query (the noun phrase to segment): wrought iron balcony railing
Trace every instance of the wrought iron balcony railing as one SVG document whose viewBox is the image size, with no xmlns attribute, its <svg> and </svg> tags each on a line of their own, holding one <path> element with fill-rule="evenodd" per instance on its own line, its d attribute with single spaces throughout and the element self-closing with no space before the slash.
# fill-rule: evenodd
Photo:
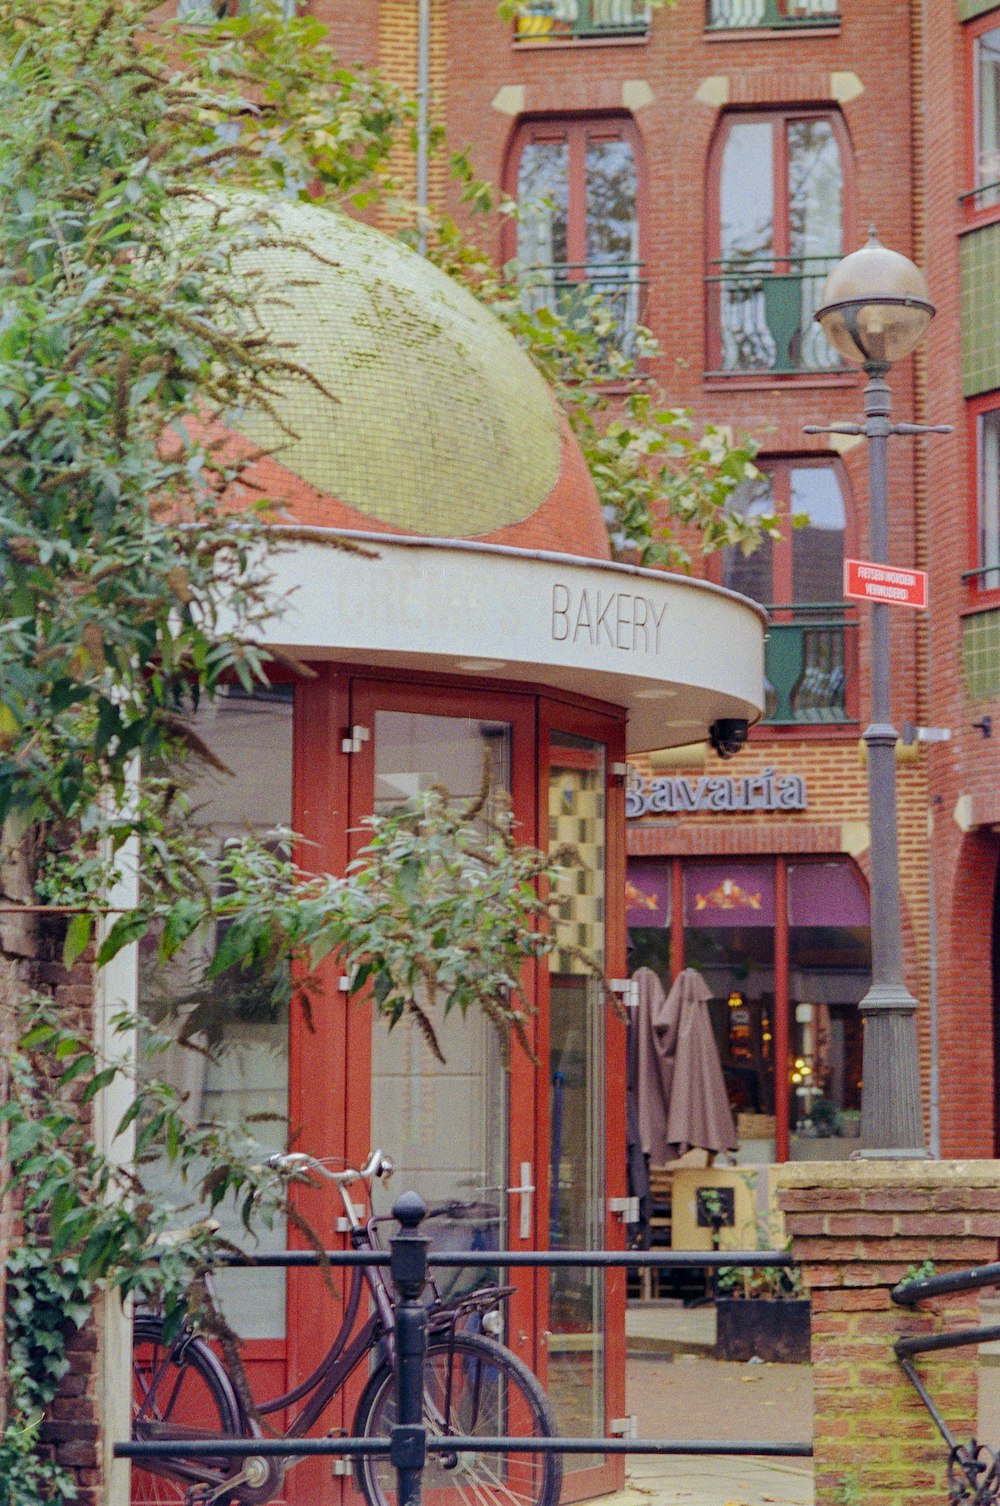
<svg viewBox="0 0 1000 1506">
<path fill-rule="evenodd" d="M 825 277 L 839 258 L 831 257 L 765 258 L 716 262 L 707 282 L 710 346 L 709 375 L 748 374 L 795 374 L 836 371 L 844 366 L 814 319 Z"/>
<path fill-rule="evenodd" d="M 629 357 L 635 356 L 637 331 L 645 317 L 646 280 L 642 275 L 643 263 L 610 265 L 555 264 L 548 266 L 522 269 L 520 295 L 523 306 L 532 312 L 545 308 L 570 323 L 590 323 L 595 314 L 603 317 L 609 325 L 604 341 L 605 347 Z"/>
<path fill-rule="evenodd" d="M 856 719 L 851 713 L 851 694 L 856 671 L 858 621 L 856 607 L 843 603 L 768 607 L 771 616 L 765 648 L 765 723 L 771 725 L 805 725 L 847 723 Z"/>
<path fill-rule="evenodd" d="M 515 40 L 519 42 L 597 39 L 618 36 L 646 35 L 650 22 L 650 8 L 646 0 L 529 0 L 515 21 Z"/>
<path fill-rule="evenodd" d="M 840 19 L 839 0 L 707 0 L 706 29 L 714 31 L 744 29 L 765 29 L 790 30 L 838 24 Z"/>
</svg>

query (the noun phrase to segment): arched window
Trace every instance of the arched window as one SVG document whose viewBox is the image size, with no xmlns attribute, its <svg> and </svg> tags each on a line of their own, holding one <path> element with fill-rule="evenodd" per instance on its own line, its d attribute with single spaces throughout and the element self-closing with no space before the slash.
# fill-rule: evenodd
<svg viewBox="0 0 1000 1506">
<path fill-rule="evenodd" d="M 737 546 L 723 550 L 722 583 L 768 606 L 772 614 L 766 648 L 767 707 L 765 720 L 773 724 L 837 723 L 850 720 L 851 695 L 856 652 L 856 611 L 843 602 L 843 573 L 848 517 L 839 468 L 831 460 L 806 458 L 765 461 L 761 478 L 745 483 L 732 494 L 730 507 L 746 515 L 776 514 L 782 527 L 780 540 L 764 539 L 756 552 L 745 556 Z"/>
<path fill-rule="evenodd" d="M 529 308 L 547 307 L 569 318 L 587 292 L 597 292 L 615 321 L 614 342 L 627 349 L 643 314 L 640 252 L 638 143 L 634 125 L 628 117 L 598 116 L 587 118 L 548 118 L 524 123 L 517 132 L 511 150 L 507 182 L 520 207 L 515 244 L 509 248 L 520 264 L 524 300 Z"/>
<path fill-rule="evenodd" d="M 714 149 L 708 287 L 709 335 L 708 368 L 718 374 L 800 374 L 837 369 L 841 363 L 813 319 L 825 277 L 845 248 L 845 188 L 849 150 L 844 124 L 836 112 L 782 110 L 758 114 L 730 115 L 723 119 Z"/>
</svg>

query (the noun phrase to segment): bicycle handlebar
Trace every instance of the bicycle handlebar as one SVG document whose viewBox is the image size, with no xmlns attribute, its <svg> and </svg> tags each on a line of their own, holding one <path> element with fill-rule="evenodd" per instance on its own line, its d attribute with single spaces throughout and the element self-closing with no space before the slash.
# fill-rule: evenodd
<svg viewBox="0 0 1000 1506">
<path fill-rule="evenodd" d="M 359 1179 L 369 1180 L 374 1177 L 387 1179 L 393 1174 L 394 1166 L 390 1159 L 379 1149 L 375 1149 L 370 1154 L 365 1164 L 360 1168 L 348 1167 L 339 1172 L 333 1171 L 318 1159 L 304 1152 L 277 1153 L 268 1158 L 268 1166 L 277 1171 L 286 1173 L 298 1170 L 313 1170 L 342 1189 Z"/>
</svg>

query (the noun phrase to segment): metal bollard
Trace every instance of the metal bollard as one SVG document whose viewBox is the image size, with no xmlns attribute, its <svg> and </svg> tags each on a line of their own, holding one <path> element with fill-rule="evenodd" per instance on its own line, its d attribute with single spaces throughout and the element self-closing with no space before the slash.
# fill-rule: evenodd
<svg viewBox="0 0 1000 1506">
<path fill-rule="evenodd" d="M 399 1506 L 420 1506 L 422 1477 L 426 1454 L 426 1429 L 423 1422 L 424 1358 L 426 1347 L 426 1309 L 420 1299 L 427 1279 L 427 1249 L 430 1239 L 418 1232 L 427 1208 L 417 1193 L 406 1192 L 393 1204 L 392 1213 L 401 1229 L 390 1241 L 392 1277 L 400 1300 L 396 1310 L 396 1424 L 391 1431 L 390 1459 L 397 1472 Z"/>
</svg>

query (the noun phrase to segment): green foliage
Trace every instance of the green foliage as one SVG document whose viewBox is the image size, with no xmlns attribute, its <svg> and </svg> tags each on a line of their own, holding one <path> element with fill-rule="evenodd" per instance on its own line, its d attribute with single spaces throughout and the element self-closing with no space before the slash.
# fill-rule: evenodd
<svg viewBox="0 0 1000 1506">
<path fill-rule="evenodd" d="M 7 1267 L 7 1304 L 6 1313 L 8 1409 L 7 1422 L 0 1439 L 0 1500 L 7 1506 L 26 1506 L 30 1502 L 67 1502 L 75 1498 L 76 1488 L 71 1477 L 36 1447 L 43 1417 L 71 1363 L 66 1353 L 68 1337 L 89 1320 L 91 1288 L 81 1277 L 73 1259 L 55 1260 L 44 1246 L 23 1244 L 11 1254 Z"/>
<path fill-rule="evenodd" d="M 523 965 L 552 949 L 551 905 L 538 893 L 574 855 L 568 850 L 549 857 L 514 840 L 509 812 L 486 783 L 474 801 L 452 801 L 445 790 L 435 787 L 386 814 L 366 819 L 370 839 L 343 878 L 303 873 L 291 857 L 293 833 L 280 831 L 231 839 L 217 855 L 207 850 L 201 833 L 191 831 L 185 797 L 175 797 L 172 823 L 160 822 L 147 860 L 140 863 L 144 886 L 138 905 L 115 920 L 97 953 L 100 966 L 152 929 L 157 936 L 160 961 L 168 962 L 218 934 L 219 942 L 201 953 L 200 977 L 176 1001 L 186 1036 L 218 1037 L 219 994 L 210 987 L 226 980 L 232 996 L 266 1012 L 308 993 L 320 965 L 334 950 L 351 983 L 393 1027 L 406 1014 L 416 1021 L 432 1051 L 441 1058 L 434 1019 L 475 1008 L 486 1014 L 505 1041 L 511 1029 L 527 1049 Z M 48 880 L 51 895 L 96 903 L 111 878 L 107 866 L 86 861 L 86 844 L 63 851 Z M 581 954 L 581 960 L 599 975 L 597 963 Z M 93 889 L 80 889 L 84 876 Z"/>
<path fill-rule="evenodd" d="M 236 523 L 220 506 L 254 458 L 222 440 L 215 420 L 252 399 L 266 404 L 269 379 L 278 374 L 309 382 L 266 335 L 252 280 L 236 275 L 239 254 L 276 238 L 262 196 L 229 196 L 235 186 L 288 194 L 313 181 L 355 199 L 379 174 L 406 109 L 390 88 L 334 67 L 318 23 L 253 17 L 153 40 L 144 28 L 153 0 L 106 6 L 97 0 L 1 0 L 0 10 L 0 279 L 4 304 L 0 349 L 0 820 L 83 819 L 102 791 L 120 788 L 134 755 L 153 759 L 175 740 L 174 717 L 233 673 L 248 686 L 261 678 L 263 656 L 247 635 L 269 600 L 252 514 Z"/>
<path fill-rule="evenodd" d="M 254 278 L 238 273 L 244 255 L 277 239 L 267 205 L 277 194 L 358 207 L 395 195 L 388 159 L 414 111 L 385 81 L 338 67 L 315 20 L 279 21 L 275 9 L 205 27 L 150 26 L 158 0 L 0 0 L 0 829 L 42 865 L 33 898 L 71 910 L 61 950 L 67 968 L 85 956 L 126 847 L 138 849 L 141 902 L 103 937 L 98 963 L 154 928 L 162 960 L 195 954 L 201 971 L 187 1032 L 209 1024 L 225 988 L 267 1010 L 308 989 L 323 958 L 339 947 L 354 988 L 392 1023 L 411 1013 L 435 1049 L 438 1017 L 481 1008 L 501 1032 L 526 1036 L 521 968 L 552 945 L 542 890 L 554 873 L 549 858 L 514 845 L 508 820 L 433 791 L 405 810 L 372 821 L 369 845 L 345 880 L 307 877 L 291 860 L 290 838 L 240 840 L 213 860 L 196 841 L 176 779 L 157 773 L 199 744 L 188 715 L 227 678 L 250 688 L 267 676 L 253 629 L 272 608 L 265 550 L 269 498 L 235 518 L 227 508 L 257 459 L 223 434 L 224 419 L 252 400 L 267 405 L 272 378 L 313 381 L 272 344 Z M 250 1135 L 221 1125 L 190 1125 L 180 1093 L 165 1083 L 128 1079 L 131 1102 L 118 1129 L 135 1134 L 137 1164 L 123 1169 L 94 1146 L 89 1107 L 127 1072 L 64 1023 L 46 996 L 13 1001 L 24 1023 L 1 1113 L 8 1134 L 9 1195 L 20 1198 L 25 1234 L 10 1264 L 8 1425 L 0 1443 L 0 1502 L 16 1506 L 71 1499 L 72 1485 L 37 1447 L 39 1425 L 66 1362 L 66 1343 L 98 1286 L 159 1305 L 169 1334 L 191 1320 L 218 1328 L 202 1275 L 225 1246 L 207 1212 L 233 1206 L 247 1231 L 288 1210 Z M 442 221 L 435 256 L 491 303 L 557 386 L 596 477 L 612 534 L 651 563 L 684 559 L 674 522 L 703 529 L 709 545 L 750 539 L 725 512 L 725 499 L 748 470 L 750 448 L 694 432 L 613 349 L 611 316 L 588 294 L 567 320 L 526 312 L 509 277 L 498 278 L 451 222 Z M 148 1194 L 143 1172 L 154 1159 L 177 1173 L 195 1223 L 172 1235 L 181 1211 Z M 466 173 L 467 202 L 489 210 L 494 197 Z"/>
<path fill-rule="evenodd" d="M 933 1259 L 928 1258 L 919 1263 L 913 1263 L 908 1266 L 905 1281 L 911 1281 L 928 1279 L 936 1274 L 936 1265 Z"/>
<path fill-rule="evenodd" d="M 513 261 L 498 275 L 490 257 L 478 249 L 453 218 L 445 215 L 434 225 L 429 255 L 451 275 L 466 283 L 505 322 L 549 382 L 572 427 L 594 480 L 614 552 L 649 566 L 689 570 L 694 552 L 707 555 L 729 545 L 751 552 L 763 536 L 778 536 L 777 522 L 771 513 L 747 517 L 729 507 L 734 489 L 759 475 L 753 464 L 757 446 L 748 435 L 736 440 L 727 430 L 709 423 L 698 426 L 690 412 L 671 403 L 649 372 L 660 351 L 652 332 L 639 326 L 629 349 L 622 349 L 614 308 L 596 291 L 581 283 L 571 302 L 562 307 L 530 296 L 533 274 Z M 471 216 L 494 213 L 511 220 L 526 210 L 476 178 L 469 156 L 458 151 L 451 158 L 451 171 L 461 185 L 463 203 Z"/>
<path fill-rule="evenodd" d="M 797 1267 L 739 1267 L 719 1267 L 716 1289 L 723 1295 L 741 1298 L 788 1299 L 801 1297 L 804 1293 L 801 1273 Z M 762 1250 L 791 1250 L 791 1238 L 783 1239 L 768 1214 L 756 1212 L 750 1224 L 743 1225 L 735 1234 L 738 1248 Z M 737 1173 L 745 1185 L 756 1210 L 756 1180 L 750 1172 Z M 712 1190 L 701 1190 L 700 1197 L 705 1204 Z"/>
</svg>

